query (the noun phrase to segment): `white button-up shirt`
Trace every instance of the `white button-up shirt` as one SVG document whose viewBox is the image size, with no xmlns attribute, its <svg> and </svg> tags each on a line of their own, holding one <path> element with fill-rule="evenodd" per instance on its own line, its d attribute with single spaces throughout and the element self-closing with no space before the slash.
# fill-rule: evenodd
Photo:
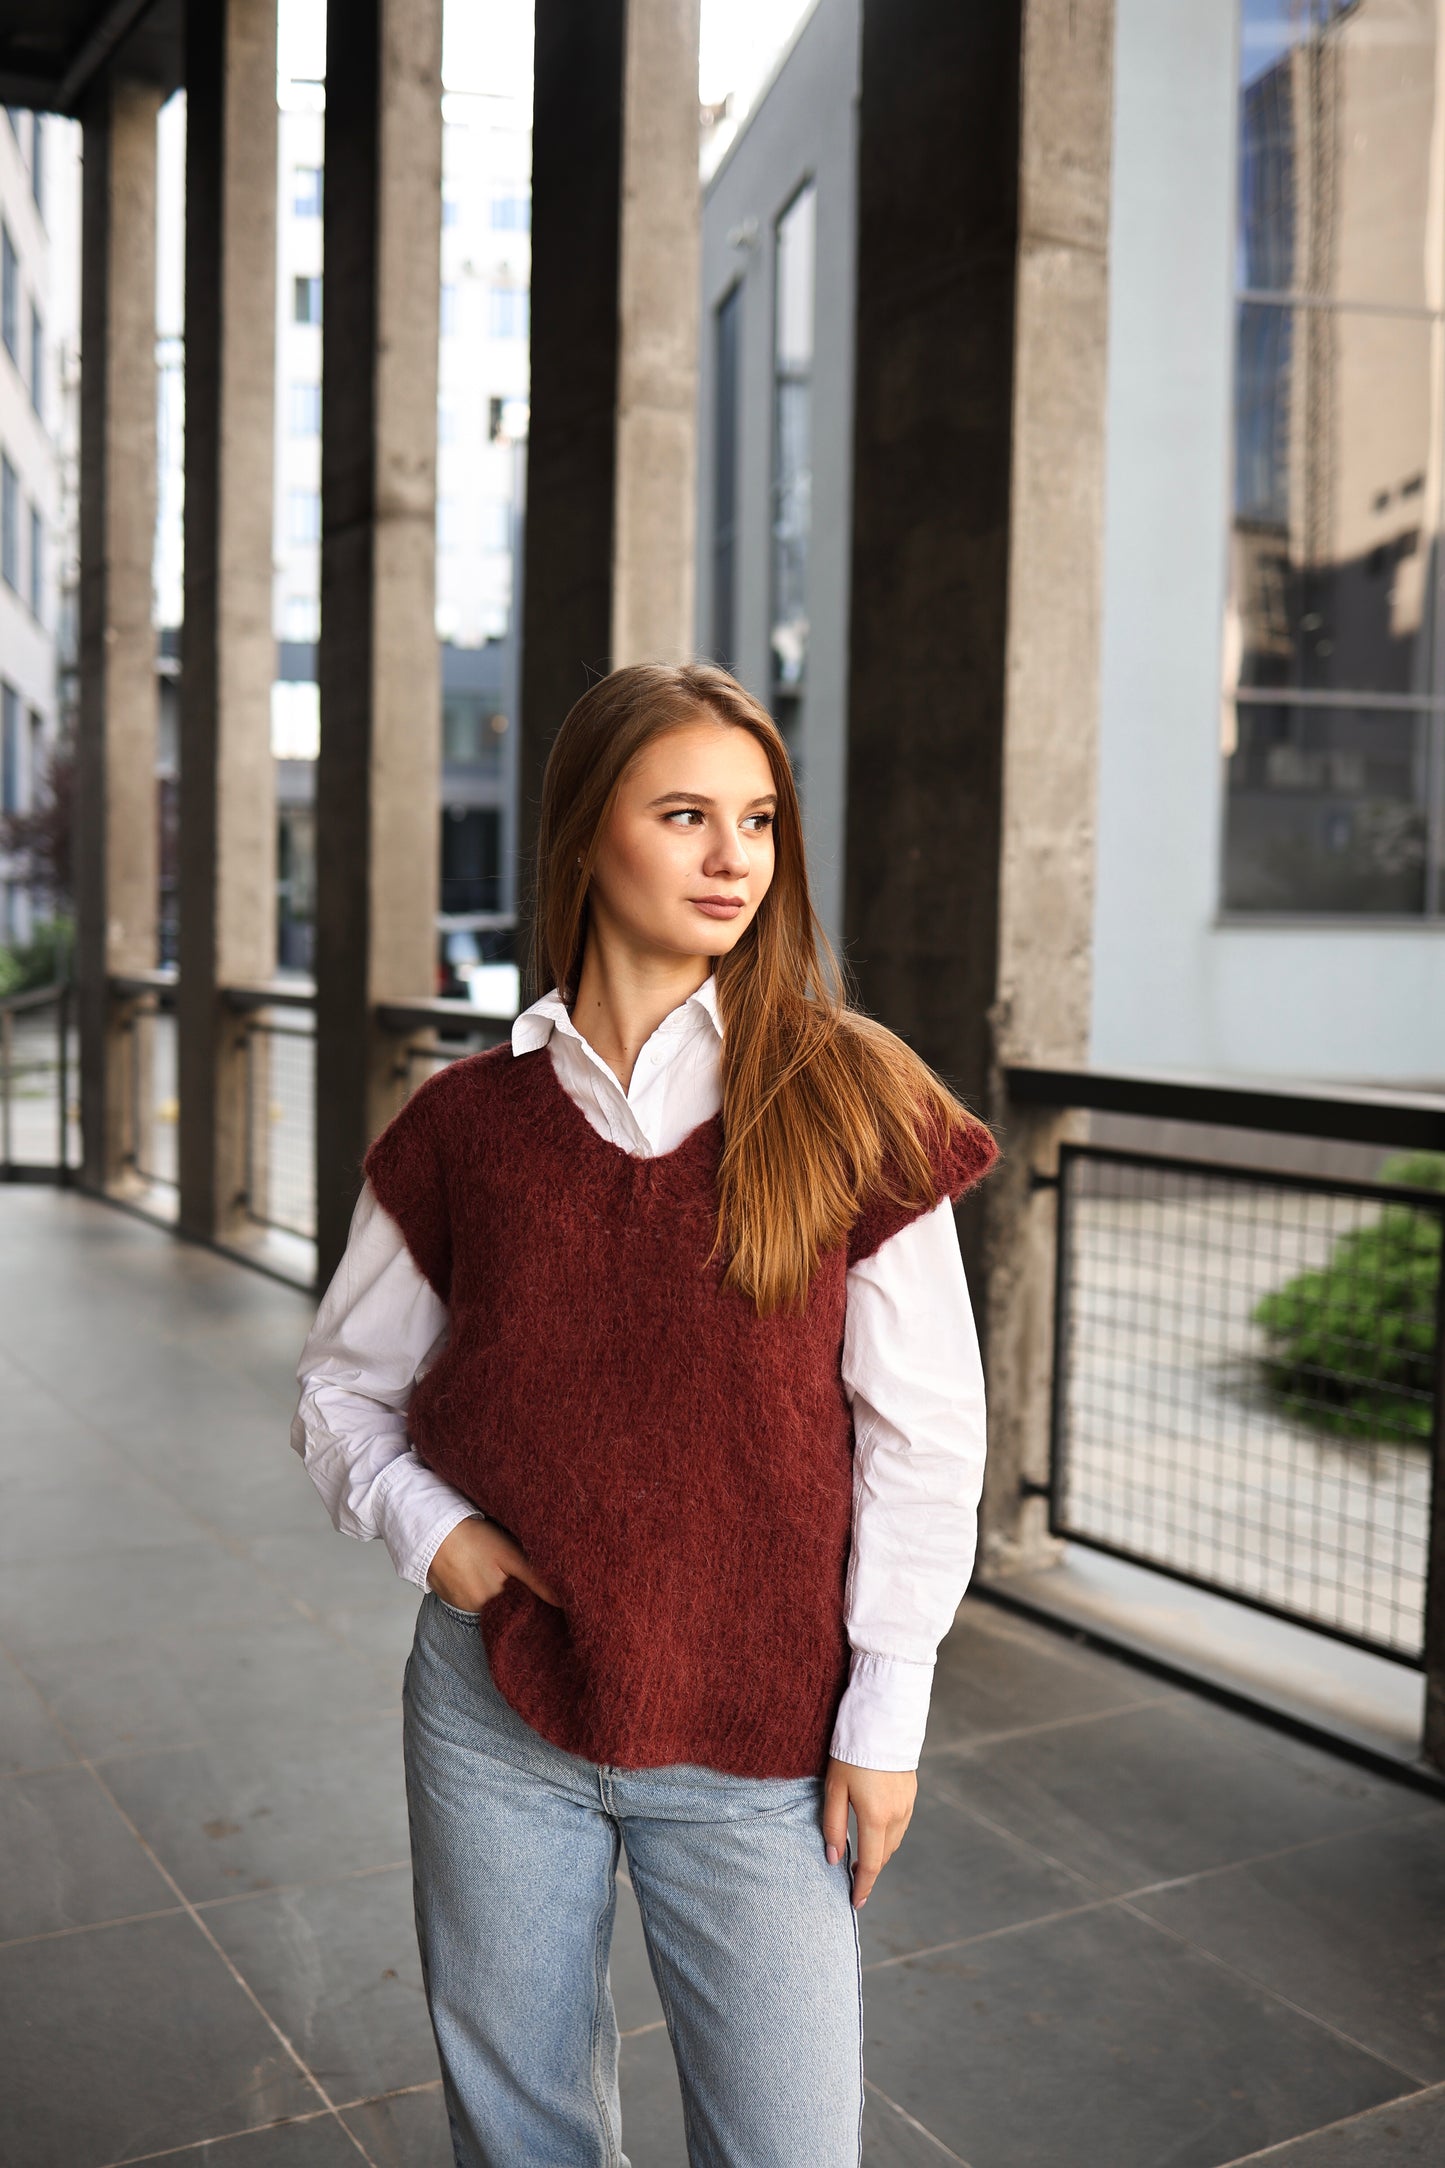
<svg viewBox="0 0 1445 2168">
<path fill-rule="evenodd" d="M 950 1203 L 947 1199 L 910 1222 L 847 1273 L 842 1377 L 855 1428 L 853 1523 L 844 1616 L 852 1657 L 829 1751 L 854 1765 L 900 1771 L 916 1768 L 925 1731 L 937 1647 L 952 1621 L 973 1569 L 986 1440 L 984 1383 L 977 1335 Z M 339 1531 L 363 1540 L 381 1537 L 400 1576 L 425 1589 L 433 1556 L 450 1530 L 478 1508 L 420 1459 L 408 1439 L 406 1410 L 412 1387 L 446 1345 L 448 1312 L 414 1262 L 397 1225 L 366 1183 L 355 1208 L 345 1253 L 320 1305 L 296 1370 L 301 1392 L 290 1436 Z M 713 976 L 662 1021 L 639 1053 L 627 1090 L 577 1029 L 555 988 L 516 1018 L 510 1035 L 515 1055 L 546 1047 L 563 1088 L 602 1136 L 638 1156 L 668 1153 L 721 1106 L 721 1022 Z"/>
</svg>

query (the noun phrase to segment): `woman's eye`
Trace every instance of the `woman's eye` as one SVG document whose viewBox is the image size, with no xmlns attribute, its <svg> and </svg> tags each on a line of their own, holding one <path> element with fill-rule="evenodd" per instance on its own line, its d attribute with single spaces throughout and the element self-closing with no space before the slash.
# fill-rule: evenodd
<svg viewBox="0 0 1445 2168">
<path fill-rule="evenodd" d="M 750 821 L 754 821 L 760 824 L 762 830 L 772 826 L 775 817 L 771 812 L 748 817 Z"/>
<path fill-rule="evenodd" d="M 668 821 L 702 819 L 701 809 L 696 808 L 681 808 L 669 813 L 665 817 Z"/>
</svg>

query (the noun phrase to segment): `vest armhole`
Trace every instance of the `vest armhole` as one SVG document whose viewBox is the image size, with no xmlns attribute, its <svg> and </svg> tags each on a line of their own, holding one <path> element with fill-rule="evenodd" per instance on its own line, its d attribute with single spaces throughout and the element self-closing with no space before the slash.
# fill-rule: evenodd
<svg viewBox="0 0 1445 2168">
<path fill-rule="evenodd" d="M 450 1303 L 451 1241 L 450 1207 L 445 1167 L 438 1139 L 432 1078 L 418 1088 L 372 1142 L 363 1158 L 363 1170 L 381 1206 L 395 1221 L 416 1266 L 441 1301 Z"/>
<path fill-rule="evenodd" d="M 852 1267 L 873 1254 L 896 1232 L 934 1208 L 946 1197 L 954 1203 L 984 1179 L 999 1157 L 999 1145 L 986 1124 L 972 1116 L 964 1128 L 955 1131 L 945 1145 L 929 1149 L 933 1170 L 933 1193 L 928 1202 L 908 1204 L 886 1194 L 883 1184 L 863 1207 L 850 1232 L 848 1242 L 848 1266 Z"/>
</svg>

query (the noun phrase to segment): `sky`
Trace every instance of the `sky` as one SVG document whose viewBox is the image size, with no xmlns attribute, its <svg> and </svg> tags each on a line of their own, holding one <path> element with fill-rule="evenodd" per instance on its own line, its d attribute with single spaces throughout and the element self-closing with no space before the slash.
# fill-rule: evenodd
<svg viewBox="0 0 1445 2168">
<path fill-rule="evenodd" d="M 812 0 L 701 0 L 700 98 L 710 104 L 732 91 L 737 116 L 747 109 Z M 447 0 L 444 19 L 443 79 L 446 89 L 465 92 L 491 91 L 519 97 L 530 95 L 532 12 L 530 0 Z M 280 0 L 281 74 L 290 77 L 319 77 L 324 74 L 325 0 Z"/>
</svg>

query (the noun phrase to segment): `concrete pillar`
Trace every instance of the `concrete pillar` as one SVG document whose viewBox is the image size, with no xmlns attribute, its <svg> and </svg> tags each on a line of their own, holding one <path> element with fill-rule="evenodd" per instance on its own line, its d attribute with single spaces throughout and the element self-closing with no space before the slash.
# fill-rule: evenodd
<svg viewBox="0 0 1445 2168">
<path fill-rule="evenodd" d="M 524 891 L 547 751 L 564 713 L 597 674 L 631 660 L 679 661 L 692 654 L 700 224 L 697 0 L 537 0 L 534 92 L 530 419 L 521 696 L 520 841 Z"/>
<path fill-rule="evenodd" d="M 992 1415 L 981 1563 L 994 1572 L 1048 1554 L 1042 1508 L 1020 1485 L 1046 1471 L 1054 1194 L 1030 1188 L 1030 1167 L 1053 1165 L 1058 1137 L 1074 1119 L 1008 1107 L 1000 1075 L 1005 1063 L 1082 1062 L 1088 1054 L 1101 581 L 1113 0 L 1007 0 L 963 10 L 952 0 L 864 0 L 860 108 L 858 288 L 845 932 L 866 1004 L 907 1037 L 1000 1130 L 1007 1160 L 959 1222 L 985 1346 Z"/>
<path fill-rule="evenodd" d="M 208 1239 L 242 1232 L 246 1165 L 246 1052 L 222 989 L 272 977 L 275 957 L 275 812 L 269 710 L 275 656 L 271 624 L 277 156 L 276 0 L 189 0 L 186 23 L 185 596 L 181 688 L 178 1037 L 180 1218 L 185 1231 Z"/>
<path fill-rule="evenodd" d="M 329 0 L 325 151 L 323 359 L 321 735 L 317 785 L 317 1269 L 324 1282 L 341 1254 L 367 1145 L 399 1101 L 394 1045 L 375 1023 L 376 1003 L 429 997 L 435 991 L 440 838 L 440 681 L 435 619 L 436 420 L 441 200 L 441 0 Z"/>
<path fill-rule="evenodd" d="M 123 1184 L 129 1009 L 108 992 L 112 976 L 150 971 L 157 965 L 157 693 L 152 615 L 152 570 L 156 505 L 156 121 L 161 94 L 151 86 L 104 76 L 84 105 L 80 533 L 80 684 L 75 872 L 83 1183 L 98 1190 Z"/>
</svg>

